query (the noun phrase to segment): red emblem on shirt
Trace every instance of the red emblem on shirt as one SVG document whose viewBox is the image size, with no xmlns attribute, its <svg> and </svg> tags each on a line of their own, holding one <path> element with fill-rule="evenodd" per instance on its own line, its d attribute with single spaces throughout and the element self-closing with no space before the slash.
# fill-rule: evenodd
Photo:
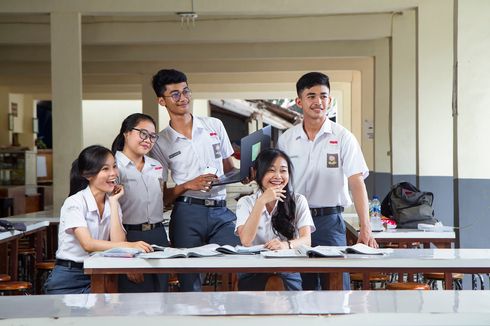
<svg viewBox="0 0 490 326">
<path fill-rule="evenodd" d="M 212 132 L 211 131 L 210 136 L 217 136 L 217 133 L 216 132 Z"/>
<path fill-rule="evenodd" d="M 338 144 L 338 141 L 336 140 L 330 140 L 329 143 L 332 144 Z"/>
<path fill-rule="evenodd" d="M 161 166 L 157 166 L 156 165 L 155 170 L 160 170 L 164 168 Z"/>
</svg>

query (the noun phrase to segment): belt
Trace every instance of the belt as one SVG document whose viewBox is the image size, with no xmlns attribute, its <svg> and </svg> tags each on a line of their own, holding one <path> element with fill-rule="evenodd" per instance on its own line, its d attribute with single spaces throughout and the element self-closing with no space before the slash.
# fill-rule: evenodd
<svg viewBox="0 0 490 326">
<path fill-rule="evenodd" d="M 83 269 L 83 263 L 76 262 L 69 260 L 60 259 L 56 259 L 55 264 L 58 265 L 70 268 L 74 268 Z"/>
<path fill-rule="evenodd" d="M 310 210 L 312 217 L 328 215 L 342 213 L 344 210 L 345 209 L 341 206 L 336 206 L 334 207 L 326 207 L 314 208 L 310 208 Z"/>
<path fill-rule="evenodd" d="M 133 225 L 129 224 L 125 224 L 123 225 L 126 230 L 137 231 L 145 231 L 154 230 L 152 229 L 163 227 L 163 226 L 162 222 L 152 224 L 148 223 L 137 224 Z"/>
<path fill-rule="evenodd" d="M 183 203 L 202 205 L 208 207 L 226 207 L 226 201 L 224 200 L 204 199 L 200 199 L 186 196 L 181 196 L 176 199 L 177 202 L 185 202 Z"/>
</svg>

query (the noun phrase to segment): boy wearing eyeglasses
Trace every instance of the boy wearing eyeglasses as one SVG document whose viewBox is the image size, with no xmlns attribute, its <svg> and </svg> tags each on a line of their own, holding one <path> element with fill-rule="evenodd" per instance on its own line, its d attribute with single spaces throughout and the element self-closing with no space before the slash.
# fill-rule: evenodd
<svg viewBox="0 0 490 326">
<path fill-rule="evenodd" d="M 226 206 L 226 191 L 224 186 L 217 186 L 211 187 L 211 183 L 220 176 L 232 170 L 233 164 L 231 157 L 234 152 L 225 129 L 221 121 L 215 118 L 194 116 L 191 112 L 190 104 L 191 100 L 191 91 L 187 83 L 187 78 L 185 74 L 173 69 L 163 69 L 153 76 L 152 84 L 160 105 L 166 107 L 170 118 L 169 125 L 159 133 L 159 137 L 150 154 L 169 170 L 176 185 L 170 189 L 164 182 L 164 200 L 166 205 L 174 203 L 170 223 L 170 239 L 172 247 L 183 248 L 189 248 L 211 243 L 235 245 L 239 244 L 239 239 L 234 233 L 236 216 Z M 200 274 L 179 274 L 180 291 L 201 291 L 201 286 Z"/>
</svg>

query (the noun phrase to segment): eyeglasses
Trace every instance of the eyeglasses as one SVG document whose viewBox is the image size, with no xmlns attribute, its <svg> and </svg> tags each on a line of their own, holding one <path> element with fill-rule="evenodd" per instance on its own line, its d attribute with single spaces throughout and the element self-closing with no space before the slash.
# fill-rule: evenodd
<svg viewBox="0 0 490 326">
<path fill-rule="evenodd" d="M 158 139 L 159 138 L 158 134 L 154 133 L 150 133 L 150 132 L 144 129 L 132 128 L 132 130 L 135 130 L 139 132 L 139 136 L 141 140 L 145 140 L 149 138 L 151 143 L 155 143 Z"/>
<path fill-rule="evenodd" d="M 162 97 L 171 97 L 174 102 L 178 102 L 180 99 L 182 94 L 185 98 L 190 99 L 192 95 L 192 91 L 188 88 L 185 88 L 182 92 L 176 91 L 173 92 L 168 96 L 163 95 Z"/>
</svg>

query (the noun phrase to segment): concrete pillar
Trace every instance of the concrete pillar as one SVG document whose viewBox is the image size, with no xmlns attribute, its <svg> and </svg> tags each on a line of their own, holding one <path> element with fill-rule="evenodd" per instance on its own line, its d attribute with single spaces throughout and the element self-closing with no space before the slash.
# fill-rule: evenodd
<svg viewBox="0 0 490 326">
<path fill-rule="evenodd" d="M 157 98 L 151 84 L 151 80 L 152 76 L 148 75 L 144 75 L 142 79 L 141 87 L 142 101 L 142 113 L 149 115 L 154 119 L 157 124 L 156 130 L 159 131 L 165 128 L 168 123 L 164 125 L 160 124 L 160 115 L 168 116 L 164 107 L 160 109 Z"/>
<path fill-rule="evenodd" d="M 416 184 L 417 180 L 417 164 L 416 127 L 417 123 L 416 116 L 417 95 L 416 82 L 416 14 L 414 10 L 409 10 L 393 17 L 392 58 L 392 100 L 391 123 L 391 159 L 393 179 L 393 184 L 404 181 Z"/>
<path fill-rule="evenodd" d="M 458 189 L 457 208 L 459 219 L 455 224 L 461 227 L 460 231 L 460 247 L 465 248 L 489 248 L 488 231 L 490 227 L 490 172 L 488 168 L 488 163 L 490 159 L 490 152 L 487 147 L 490 131 L 489 125 L 490 117 L 490 63 L 488 59 L 490 48 L 489 36 L 490 26 L 488 15 L 490 8 L 490 2 L 483 0 L 458 1 L 457 20 L 458 24 L 457 37 L 457 116 L 457 136 L 456 140 L 457 156 L 457 179 Z"/>
<path fill-rule="evenodd" d="M 427 0 L 420 2 L 418 21 L 418 97 L 417 138 L 419 187 L 425 191 L 432 191 L 435 195 L 434 206 L 436 217 L 449 226 L 453 224 L 453 125 L 452 110 L 453 76 L 453 1 Z"/>
<path fill-rule="evenodd" d="M 0 146 L 7 146 L 11 144 L 11 131 L 9 131 L 9 109 L 10 111 L 9 104 L 10 106 L 9 97 L 9 92 L 8 88 L 4 87 L 0 87 L 0 118 L 1 116 L 0 123 Z"/>
<path fill-rule="evenodd" d="M 77 12 L 53 12 L 51 16 L 51 68 L 53 111 L 53 164 L 54 198 L 54 211 L 56 215 L 69 192 L 69 173 L 73 160 L 77 157 L 83 146 L 82 101 L 81 31 L 81 14 Z"/>
</svg>

